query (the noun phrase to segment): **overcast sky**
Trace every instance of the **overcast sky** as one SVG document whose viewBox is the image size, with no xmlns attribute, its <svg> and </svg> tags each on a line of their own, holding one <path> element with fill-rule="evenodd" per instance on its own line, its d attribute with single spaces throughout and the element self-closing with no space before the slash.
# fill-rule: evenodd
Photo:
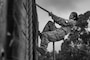
<svg viewBox="0 0 90 60">
<path fill-rule="evenodd" d="M 79 14 L 83 13 L 89 10 L 90 10 L 90 0 L 36 0 L 37 4 L 38 4 L 44 8 L 50 11 L 51 12 L 52 12 L 56 15 L 62 17 L 66 19 L 68 19 L 69 16 L 72 11 L 74 11 L 78 13 Z M 38 14 L 39 26 L 39 30 L 42 31 L 42 30 L 47 22 L 47 21 L 52 20 L 50 17 L 49 15 L 48 17 L 48 13 L 44 11 L 39 8 L 37 8 L 38 12 L 37 10 Z M 55 48 L 57 51 L 61 48 L 59 48 L 61 44 L 60 42 L 56 42 Z M 50 43 L 48 49 L 50 51 L 52 51 L 52 43 Z M 39 42 L 40 42 L 40 41 L 39 40 Z"/>
</svg>

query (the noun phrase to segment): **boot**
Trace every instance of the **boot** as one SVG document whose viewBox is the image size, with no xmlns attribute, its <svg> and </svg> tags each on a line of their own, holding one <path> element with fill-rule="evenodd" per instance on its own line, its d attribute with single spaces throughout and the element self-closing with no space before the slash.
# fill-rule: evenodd
<svg viewBox="0 0 90 60">
<path fill-rule="evenodd" d="M 45 55 L 46 51 L 42 48 L 38 47 L 36 47 L 37 51 L 42 55 Z"/>
<path fill-rule="evenodd" d="M 43 49 L 43 48 L 38 47 L 36 48 L 39 53 L 43 56 L 45 56 L 50 57 L 51 55 L 51 54 Z"/>
<path fill-rule="evenodd" d="M 41 31 L 38 31 L 38 35 L 40 36 L 43 35 L 39 32 Z"/>
<path fill-rule="evenodd" d="M 41 34 L 39 30 L 38 33 L 39 37 L 40 35 L 40 40 L 42 36 L 42 32 Z"/>
</svg>

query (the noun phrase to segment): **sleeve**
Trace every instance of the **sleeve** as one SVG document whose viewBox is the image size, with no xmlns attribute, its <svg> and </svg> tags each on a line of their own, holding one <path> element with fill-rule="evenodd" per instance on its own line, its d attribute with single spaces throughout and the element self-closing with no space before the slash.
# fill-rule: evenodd
<svg viewBox="0 0 90 60">
<path fill-rule="evenodd" d="M 67 26 L 69 24 L 67 22 L 69 21 L 65 19 L 57 16 L 56 15 L 52 15 L 52 20 L 53 18 L 54 22 L 62 26 Z"/>
<path fill-rule="evenodd" d="M 76 25 L 76 21 L 72 20 L 69 20 L 68 23 L 69 26 L 75 26 Z"/>
</svg>

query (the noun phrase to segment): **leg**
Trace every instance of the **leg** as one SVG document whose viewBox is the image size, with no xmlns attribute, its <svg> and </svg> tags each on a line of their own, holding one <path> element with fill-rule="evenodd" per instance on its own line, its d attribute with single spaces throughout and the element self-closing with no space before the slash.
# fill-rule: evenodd
<svg viewBox="0 0 90 60">
<path fill-rule="evenodd" d="M 42 32 L 52 31 L 56 29 L 57 29 L 54 22 L 50 21 L 48 21 L 48 22 L 45 26 Z"/>
<path fill-rule="evenodd" d="M 63 39 L 66 33 L 63 29 L 57 29 L 52 31 L 44 32 L 42 33 L 42 36 L 41 36 L 41 45 L 40 48 L 41 48 L 41 51 L 40 51 L 40 49 L 37 50 L 43 55 L 46 55 L 47 54 L 47 47 L 49 42 L 52 42 L 55 41 L 56 42 L 56 41 L 59 41 Z M 42 51 L 42 52 L 41 52 Z"/>
<path fill-rule="evenodd" d="M 48 22 L 45 26 L 42 32 L 53 31 L 54 30 L 58 28 L 56 27 L 54 22 L 50 21 L 48 21 Z M 38 33 L 38 34 L 40 37 L 41 39 L 42 34 L 42 33 L 41 34 L 39 30 Z"/>
<path fill-rule="evenodd" d="M 63 40 L 66 34 L 65 30 L 64 30 L 61 28 L 55 30 L 54 31 L 44 32 L 43 31 L 42 36 L 44 35 L 48 40 L 50 42 L 54 42 L 58 41 Z M 44 37 L 40 37 L 42 38 Z"/>
<path fill-rule="evenodd" d="M 45 26 L 41 34 L 39 34 L 41 41 L 40 47 L 46 52 L 47 52 L 48 43 L 49 43 L 48 39 L 47 39 L 46 35 L 43 35 L 43 32 L 52 31 L 56 29 L 57 29 L 54 22 L 50 21 L 48 21 L 48 22 Z"/>
<path fill-rule="evenodd" d="M 49 41 L 48 40 L 43 34 L 42 36 L 42 33 L 41 34 L 39 30 L 38 33 L 40 37 L 41 41 L 40 48 L 37 48 L 38 52 L 42 53 L 40 54 L 42 55 L 46 55 L 47 53 L 47 49 Z M 48 22 L 45 26 L 42 32 L 43 32 L 51 31 L 56 29 L 56 27 L 54 23 L 55 22 L 49 21 Z"/>
<path fill-rule="evenodd" d="M 41 41 L 40 47 L 37 47 L 37 50 L 41 55 L 46 56 L 50 56 L 47 51 L 48 43 L 49 43 L 48 39 L 44 36 L 42 36 Z"/>
<path fill-rule="evenodd" d="M 47 53 L 47 49 L 49 41 L 48 41 L 47 37 L 43 36 L 41 40 L 41 41 L 40 47 L 43 48 Z"/>
</svg>

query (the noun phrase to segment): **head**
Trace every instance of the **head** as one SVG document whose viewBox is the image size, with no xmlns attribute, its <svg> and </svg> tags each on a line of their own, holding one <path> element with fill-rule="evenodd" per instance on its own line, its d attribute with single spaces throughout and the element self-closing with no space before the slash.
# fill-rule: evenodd
<svg viewBox="0 0 90 60">
<path fill-rule="evenodd" d="M 69 15 L 69 19 L 71 19 L 77 21 L 78 19 L 78 14 L 75 12 L 71 12 L 70 17 Z"/>
<path fill-rule="evenodd" d="M 71 12 L 70 17 L 69 15 L 69 20 L 72 20 L 72 23 L 71 28 L 72 26 L 75 31 L 77 28 L 76 23 L 78 20 L 78 14 L 75 12 Z"/>
</svg>

